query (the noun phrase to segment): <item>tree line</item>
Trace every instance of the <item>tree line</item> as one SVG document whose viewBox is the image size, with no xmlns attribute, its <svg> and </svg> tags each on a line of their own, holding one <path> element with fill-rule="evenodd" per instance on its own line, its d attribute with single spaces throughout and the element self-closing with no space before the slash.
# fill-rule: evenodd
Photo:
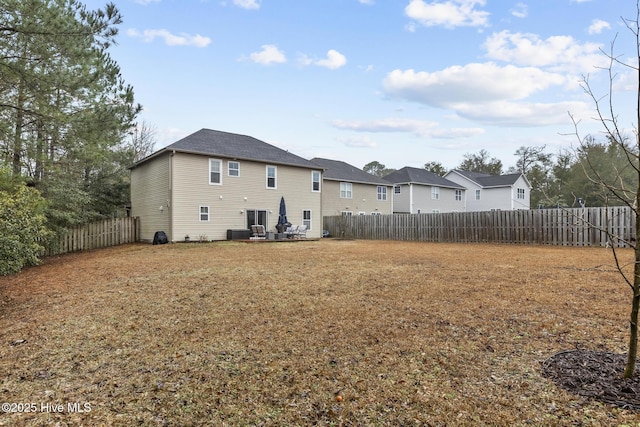
<svg viewBox="0 0 640 427">
<path fill-rule="evenodd" d="M 491 156 L 489 152 L 483 149 L 476 153 L 466 153 L 456 169 L 493 175 L 520 173 L 525 175 L 531 185 L 531 207 L 574 207 L 587 206 L 591 207 L 619 205 L 623 204 L 604 183 L 617 182 L 621 188 L 634 189 L 638 187 L 638 174 L 629 163 L 629 153 L 638 154 L 634 151 L 633 140 L 629 143 L 608 137 L 605 141 L 597 141 L 593 136 L 585 136 L 576 149 L 563 149 L 556 153 L 549 152 L 544 145 L 528 147 L 523 145 L 515 151 L 516 162 L 514 166 L 505 169 L 501 160 Z M 363 170 L 374 175 L 382 177 L 394 171 L 377 161 L 373 161 L 364 165 Z M 431 161 L 424 164 L 424 169 L 443 177 L 448 171 L 440 162 Z"/>
<path fill-rule="evenodd" d="M 136 159 L 149 153 L 153 147 L 153 128 L 136 122 L 142 107 L 135 102 L 133 88 L 124 81 L 120 68 L 108 52 L 115 43 L 122 17 L 114 4 L 110 3 L 99 9 L 91 10 L 77 0 L 0 0 L 0 274 L 12 273 L 37 261 L 39 253 L 62 232 L 70 226 L 107 217 L 123 215 L 129 200 L 129 167 Z"/>
</svg>

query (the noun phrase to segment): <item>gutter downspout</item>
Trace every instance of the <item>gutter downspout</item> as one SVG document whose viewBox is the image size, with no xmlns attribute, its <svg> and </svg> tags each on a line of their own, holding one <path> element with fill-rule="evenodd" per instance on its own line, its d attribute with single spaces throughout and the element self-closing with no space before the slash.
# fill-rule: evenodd
<svg viewBox="0 0 640 427">
<path fill-rule="evenodd" d="M 410 212 L 408 213 L 412 214 L 414 213 L 413 210 L 414 210 L 413 197 L 413 183 L 409 183 L 409 194 Z"/>
<path fill-rule="evenodd" d="M 170 242 L 174 242 L 174 238 L 173 226 L 174 228 L 173 219 L 173 202 L 172 204 L 173 198 L 173 161 L 175 153 L 175 150 L 173 150 L 170 155 L 169 162 L 169 188 L 167 204 L 168 208 L 169 226 L 169 235 L 168 237 Z"/>
</svg>

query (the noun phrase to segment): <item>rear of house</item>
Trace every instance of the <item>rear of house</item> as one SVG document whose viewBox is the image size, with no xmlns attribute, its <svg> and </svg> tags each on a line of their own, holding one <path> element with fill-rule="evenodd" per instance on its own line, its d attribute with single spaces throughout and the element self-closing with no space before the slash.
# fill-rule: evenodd
<svg viewBox="0 0 640 427">
<path fill-rule="evenodd" d="M 468 211 L 513 210 L 526 209 L 530 209 L 530 197 L 531 185 L 523 174 L 519 173 L 500 175 L 491 175 L 473 172 L 458 170 L 452 170 L 444 176 L 449 180 L 455 182 L 467 188 L 466 199 L 466 206 Z"/>
<path fill-rule="evenodd" d="M 322 158 L 314 158 L 310 161 L 324 169 L 323 178 L 322 204 L 323 214 L 327 216 L 344 215 L 376 215 L 391 214 L 393 204 L 391 191 L 392 187 L 391 183 L 377 176 L 368 173 L 346 162 Z"/>
<path fill-rule="evenodd" d="M 289 223 L 309 226 L 308 237 L 320 237 L 322 232 L 321 185 L 322 169 L 302 158 L 251 137 L 203 129 L 137 163 L 131 170 L 132 215 L 141 217 L 141 240 L 151 241 L 156 231 L 163 230 L 171 241 L 198 240 L 225 240 L 229 230 L 248 230 L 252 224 L 263 224 L 268 231 L 274 231 L 278 221 L 280 201 L 284 196 Z"/>
<path fill-rule="evenodd" d="M 466 189 L 462 186 L 424 169 L 409 167 L 405 167 L 383 177 L 394 184 L 393 191 L 394 213 L 405 214 L 448 212 L 465 211 L 465 205 L 464 196 Z"/>
</svg>

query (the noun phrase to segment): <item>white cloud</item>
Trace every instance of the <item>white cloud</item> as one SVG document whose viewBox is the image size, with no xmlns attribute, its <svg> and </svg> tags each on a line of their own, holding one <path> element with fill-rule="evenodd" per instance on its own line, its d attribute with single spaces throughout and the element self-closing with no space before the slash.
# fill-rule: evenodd
<svg viewBox="0 0 640 427">
<path fill-rule="evenodd" d="M 524 18 L 528 16 L 528 7 L 526 4 L 522 3 L 517 3 L 515 7 L 511 9 L 511 14 L 516 17 L 519 18 Z"/>
<path fill-rule="evenodd" d="M 522 127 L 556 125 L 566 125 L 569 121 L 569 112 L 575 117 L 586 118 L 593 114 L 588 103 L 573 101 L 554 103 L 536 103 L 501 101 L 494 101 L 483 104 L 467 104 L 461 103 L 452 107 L 460 117 L 499 126 Z"/>
<path fill-rule="evenodd" d="M 177 35 L 173 34 L 167 30 L 163 29 L 148 29 L 141 32 L 134 28 L 131 29 L 127 30 L 127 34 L 131 37 L 140 38 L 145 42 L 149 43 L 153 41 L 157 38 L 163 39 L 165 43 L 170 46 L 184 46 L 207 47 L 211 42 L 211 38 L 199 35 L 191 35 L 184 33 Z"/>
<path fill-rule="evenodd" d="M 602 66 L 606 64 L 606 58 L 600 52 L 600 45 L 595 43 L 588 43 L 580 44 L 572 36 L 553 36 L 546 39 L 540 39 L 536 34 L 518 33 L 512 33 L 508 31 L 491 34 L 486 40 L 484 46 L 487 52 L 486 56 L 491 59 L 527 66 L 546 67 L 554 71 L 572 72 L 581 74 L 592 72 L 596 66 Z"/>
<path fill-rule="evenodd" d="M 340 68 L 345 65 L 347 61 L 346 57 L 339 52 L 332 49 L 327 52 L 327 58 L 320 60 L 314 62 L 315 65 L 328 68 L 334 70 Z"/>
<path fill-rule="evenodd" d="M 419 137 L 438 138 L 446 139 L 449 138 L 459 138 L 475 136 L 483 133 L 485 131 L 480 128 L 441 128 L 437 122 L 411 119 L 388 118 L 379 120 L 367 121 L 350 121 L 336 120 L 332 122 L 333 126 L 339 129 L 356 131 L 357 132 L 394 132 L 411 133 Z"/>
<path fill-rule="evenodd" d="M 259 0 L 233 0 L 233 4 L 241 8 L 249 10 L 256 10 L 260 8 L 260 4 Z"/>
<path fill-rule="evenodd" d="M 275 63 L 285 63 L 287 60 L 285 54 L 274 45 L 268 44 L 261 46 L 262 50 L 258 52 L 250 53 L 250 59 L 254 62 L 265 65 L 269 65 Z"/>
<path fill-rule="evenodd" d="M 611 25 L 606 21 L 605 21 L 598 19 L 594 19 L 588 29 L 588 33 L 591 34 L 598 34 L 602 33 L 605 29 L 610 29 Z"/>
<path fill-rule="evenodd" d="M 488 22 L 489 12 L 476 9 L 476 6 L 484 6 L 487 0 L 459 0 L 435 1 L 428 3 L 423 0 L 411 0 L 409 4 L 405 7 L 405 14 L 410 18 L 417 21 L 425 26 L 443 26 L 447 28 L 451 28 L 463 26 L 488 26 Z"/>
<path fill-rule="evenodd" d="M 350 137 L 339 137 L 335 139 L 340 142 L 346 146 L 350 147 L 359 148 L 365 147 L 366 148 L 374 148 L 379 145 L 368 136 L 352 136 Z"/>
<path fill-rule="evenodd" d="M 566 83 L 566 79 L 562 74 L 548 73 L 534 67 L 499 66 L 491 62 L 486 63 L 473 63 L 463 66 L 453 66 L 437 72 L 417 72 L 411 69 L 407 70 L 395 70 L 388 74 L 383 82 L 383 88 L 386 94 L 392 97 L 414 101 L 438 107 L 449 107 L 460 102 L 477 104 L 506 99 L 523 99 L 538 91 Z"/>
<path fill-rule="evenodd" d="M 367 5 L 371 5 L 375 4 L 375 1 L 373 0 L 358 0 L 359 2 L 359 3 Z"/>
<path fill-rule="evenodd" d="M 146 5 L 157 2 L 160 2 L 160 0 L 135 0 L 135 2 L 139 4 Z"/>
</svg>

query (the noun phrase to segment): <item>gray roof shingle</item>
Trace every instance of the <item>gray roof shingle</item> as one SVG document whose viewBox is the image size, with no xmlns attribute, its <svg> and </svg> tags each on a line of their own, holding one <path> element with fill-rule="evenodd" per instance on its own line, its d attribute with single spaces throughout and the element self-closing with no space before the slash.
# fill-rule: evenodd
<svg viewBox="0 0 640 427">
<path fill-rule="evenodd" d="M 521 173 L 517 173 L 502 175 L 492 175 L 475 172 L 464 171 L 455 169 L 455 171 L 461 175 L 475 182 L 479 185 L 483 187 L 497 187 L 512 186 L 522 175 Z"/>
<path fill-rule="evenodd" d="M 158 154 L 168 151 L 174 151 L 212 156 L 216 156 L 241 160 L 247 160 L 317 169 L 318 166 L 303 158 L 250 136 L 243 135 L 207 129 L 202 129 L 160 150 L 138 163 L 142 163 Z"/>
<path fill-rule="evenodd" d="M 409 167 L 404 167 L 385 176 L 385 179 L 396 184 L 407 183 L 414 183 L 432 186 L 459 189 L 465 189 L 465 187 L 444 178 L 436 174 L 424 169 Z"/>
<path fill-rule="evenodd" d="M 323 179 L 344 181 L 351 182 L 390 186 L 393 185 L 386 180 L 377 176 L 368 173 L 360 169 L 345 162 L 321 158 L 314 158 L 310 161 L 325 169 L 323 176 Z"/>
</svg>

